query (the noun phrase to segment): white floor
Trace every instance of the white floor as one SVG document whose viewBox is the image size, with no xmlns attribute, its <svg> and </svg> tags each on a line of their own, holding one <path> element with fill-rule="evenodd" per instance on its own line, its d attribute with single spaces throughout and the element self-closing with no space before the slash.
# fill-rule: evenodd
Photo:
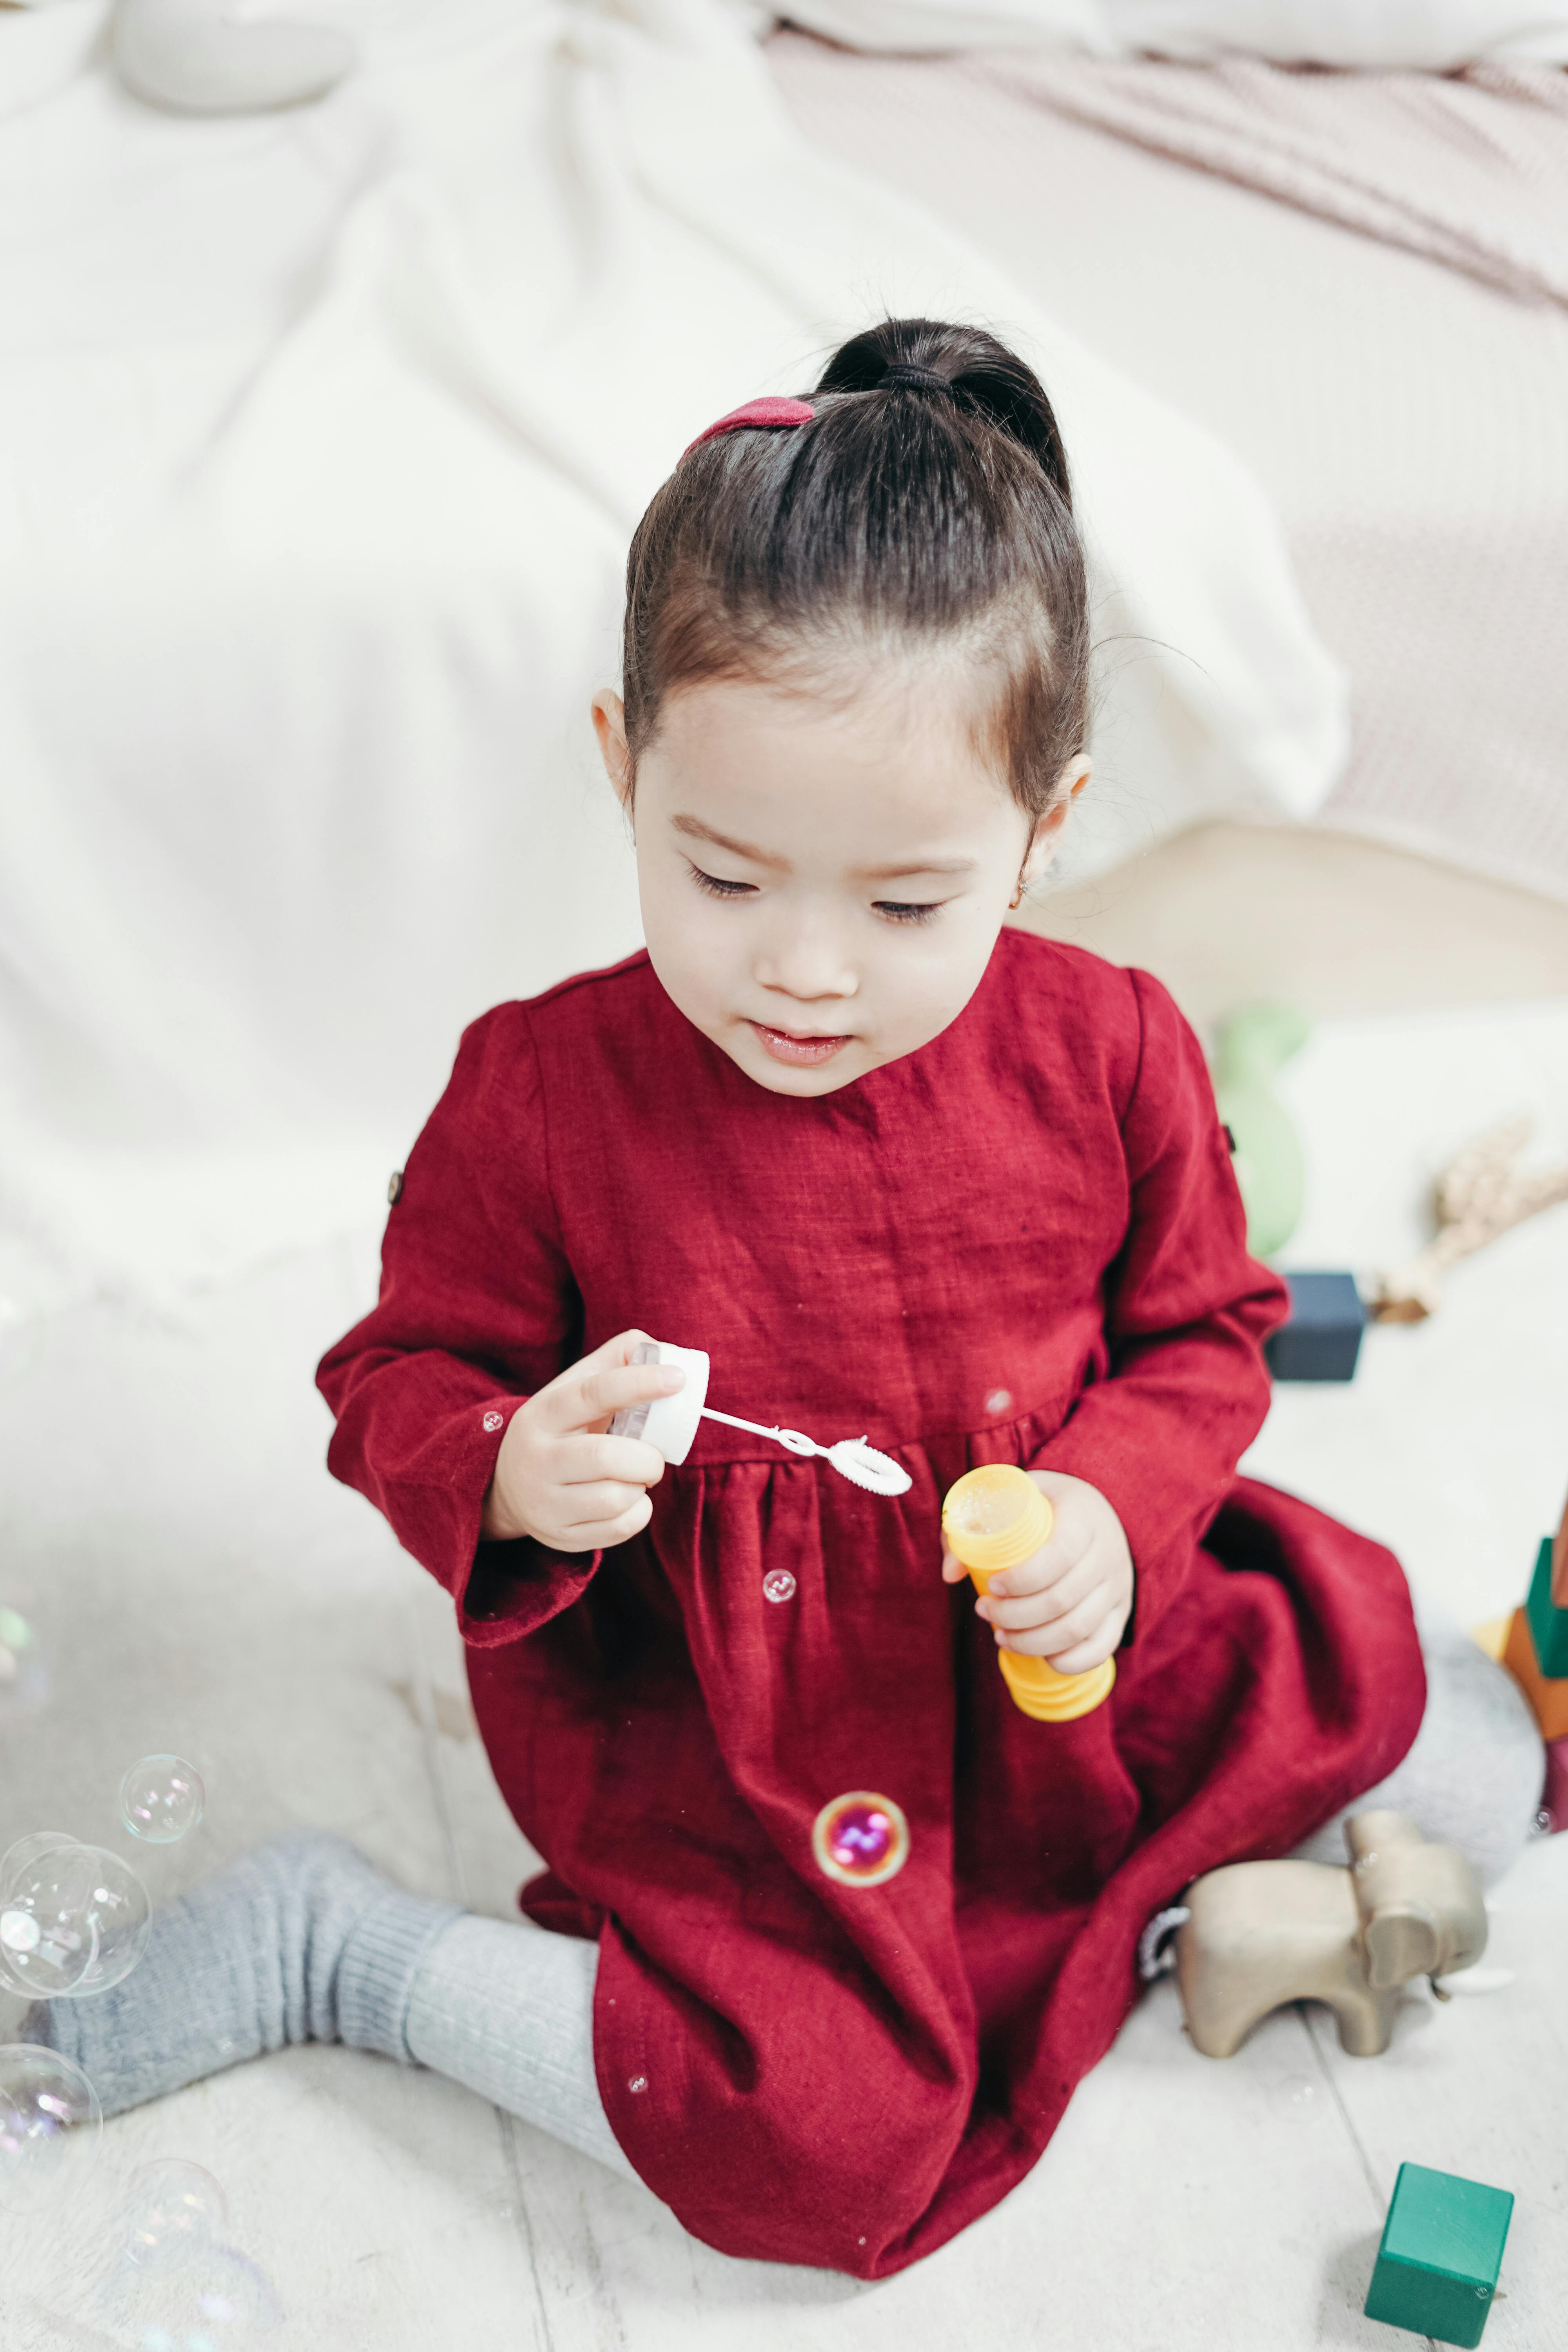
<svg viewBox="0 0 1568 2352">
<path fill-rule="evenodd" d="M 1512 2188 L 1520 2200 L 1487 2343 L 1493 2352 L 1546 2352 L 1568 2307 L 1567 1837 L 1536 1843 L 1496 1895 L 1489 1966 L 1515 1972 L 1508 1989 L 1447 2005 L 1412 1997 L 1385 2058 L 1346 2060 L 1320 2012 L 1279 2012 L 1233 2062 L 1205 2062 L 1184 2041 L 1170 1986 L 1157 1987 L 1082 2090 L 1039 2168 L 1005 2205 L 938 2256 L 883 2286 L 729 2261 L 692 2242 L 653 2199 L 441 2082 L 347 2052 L 311 2048 L 245 2067 L 109 2126 L 97 2171 L 44 2223 L 0 2219 L 0 2341 L 8 2352 L 182 2341 L 127 2331 L 98 2284 L 127 2175 L 151 2157 L 184 2157 L 211 2169 L 228 2195 L 231 2239 L 268 2273 L 288 2316 L 274 2346 L 437 2352 L 535 2346 L 548 2352 L 807 2352 L 1092 2347 L 1099 2352 L 1258 2352 L 1416 2343 L 1359 2315 L 1387 2195 L 1403 2158 Z M 100 1304 L 58 1318 L 37 1360 L 0 1391 L 0 1597 L 42 1626 L 52 1659 L 53 1701 L 30 1725 L 0 1729 L 0 1842 L 46 1825 L 120 1845 L 113 1793 L 124 1764 L 148 1750 L 182 1750 L 208 1776 L 208 1817 L 188 1843 L 139 1856 L 156 1898 L 287 1822 L 316 1822 L 350 1835 L 403 1882 L 505 1916 L 531 1858 L 499 1801 L 470 1727 L 447 1604 L 321 1465 L 327 1421 L 309 1384 L 313 1355 L 357 1310 L 374 1279 L 374 1236 L 274 1265 L 163 1327 Z M 1422 1591 L 1473 1620 L 1510 1604 L 1568 1481 L 1568 1208 L 1525 1229 L 1453 1278 L 1441 1316 L 1421 1329 L 1373 1331 L 1353 1388 L 1281 1391 L 1251 1464 L 1397 1544 Z M 1517 1104 L 1568 1111 L 1568 1003 L 1531 1009 L 1328 1024 L 1289 1081 L 1313 1153 L 1314 1199 L 1290 1262 L 1367 1266 L 1400 1255 L 1420 1232 L 1423 1182 L 1450 1144 Z"/>
</svg>

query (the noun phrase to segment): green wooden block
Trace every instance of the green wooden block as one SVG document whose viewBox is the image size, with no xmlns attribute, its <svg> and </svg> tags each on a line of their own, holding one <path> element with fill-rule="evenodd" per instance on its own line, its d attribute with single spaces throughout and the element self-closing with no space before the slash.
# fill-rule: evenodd
<svg viewBox="0 0 1568 2352">
<path fill-rule="evenodd" d="M 1511 2193 L 1406 2162 L 1400 2167 L 1365 2304 L 1365 2315 L 1445 2343 L 1469 2347 L 1479 2346 L 1498 2277 L 1514 2200 Z"/>
<path fill-rule="evenodd" d="M 1552 1679 L 1568 1677 L 1568 1610 L 1552 1606 L 1551 1594 L 1552 1540 L 1549 1536 L 1541 1542 L 1526 1609 L 1537 1658 L 1542 1675 Z"/>
</svg>

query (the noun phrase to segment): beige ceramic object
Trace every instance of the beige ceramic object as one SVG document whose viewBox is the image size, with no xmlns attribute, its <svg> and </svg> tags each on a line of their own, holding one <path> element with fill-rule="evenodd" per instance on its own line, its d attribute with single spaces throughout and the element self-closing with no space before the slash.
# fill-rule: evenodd
<svg viewBox="0 0 1568 2352">
<path fill-rule="evenodd" d="M 1175 1937 L 1176 1977 L 1188 2029 L 1196 2049 L 1215 2058 L 1233 2055 L 1255 2024 L 1276 2007 L 1302 1998 L 1322 2001 L 1335 2011 L 1342 2045 L 1352 2055 L 1379 2054 L 1390 2042 L 1399 1988 L 1413 1978 L 1450 1975 L 1473 1964 L 1486 1948 L 1487 1923 L 1479 1883 L 1463 1857 L 1452 1848 L 1427 1843 L 1409 1818 L 1389 1811 L 1358 1814 L 1346 1826 L 1351 1868 L 1296 1861 L 1244 1863 L 1217 1869 L 1196 1881 L 1184 1897 L 1190 1915 Z"/>
</svg>

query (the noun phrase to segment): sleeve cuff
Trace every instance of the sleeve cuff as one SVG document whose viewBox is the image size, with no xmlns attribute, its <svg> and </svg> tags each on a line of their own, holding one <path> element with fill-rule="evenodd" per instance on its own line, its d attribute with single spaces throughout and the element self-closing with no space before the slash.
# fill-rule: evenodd
<svg viewBox="0 0 1568 2352">
<path fill-rule="evenodd" d="M 499 1647 L 527 1636 L 580 1598 L 602 1563 L 603 1552 L 565 1554 L 527 1537 L 503 1541 L 479 1540 L 475 1549 L 472 1565 L 458 1594 L 458 1626 L 464 1642 L 474 1647 Z"/>
</svg>

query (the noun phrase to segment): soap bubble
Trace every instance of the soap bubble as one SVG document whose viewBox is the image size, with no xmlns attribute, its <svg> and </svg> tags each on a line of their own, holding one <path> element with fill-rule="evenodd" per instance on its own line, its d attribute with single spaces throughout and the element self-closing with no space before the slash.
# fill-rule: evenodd
<svg viewBox="0 0 1568 2352">
<path fill-rule="evenodd" d="M 202 1778 L 193 1766 L 178 1756 L 163 1754 L 144 1757 L 126 1769 L 120 1787 L 121 1819 L 132 1834 L 150 1843 L 165 1844 L 179 1841 L 197 1826 L 203 1817 L 205 1791 Z"/>
<path fill-rule="evenodd" d="M 100 2102 L 86 2075 L 70 2061 L 54 2051 L 31 2044 L 0 2046 L 0 2206 L 13 2212 L 32 2212 L 49 2203 L 64 2185 L 73 2149 L 92 2158 L 100 2137 L 102 2118 Z"/>
<path fill-rule="evenodd" d="M 128 2340 L 142 2352 L 235 2352 L 280 2326 L 284 2315 L 272 2285 L 258 2267 L 233 2247 L 208 2242 L 193 2243 L 179 2260 L 152 2267 L 121 2261 L 107 2284 L 106 2292 L 118 2340 Z M 220 2190 L 198 2167 L 181 2164 L 149 2168 L 197 2176 L 210 2184 L 206 2195 Z"/>
<path fill-rule="evenodd" d="M 35 1859 L 53 1850 L 75 1845 L 79 1843 L 69 1833 L 58 1831 L 39 1831 L 26 1835 L 15 1843 L 0 1859 L 0 1884 L 4 1883 L 5 1874 L 22 1868 Z"/>
<path fill-rule="evenodd" d="M 1012 1403 L 1012 1393 L 1005 1388 L 997 1388 L 989 1392 L 984 1400 L 984 1410 L 988 1414 L 998 1415 L 1004 1413 Z"/>
<path fill-rule="evenodd" d="M 184 2266 L 198 2249 L 213 2244 L 226 2221 L 226 2203 L 219 2182 L 203 2168 L 182 2159 L 164 2159 L 144 2165 L 132 2175 L 123 2223 L 126 2258 L 141 2271 L 163 2271 Z"/>
<path fill-rule="evenodd" d="M 96 1953 L 73 1991 L 78 1998 L 106 1990 L 127 1976 L 142 1958 L 151 1934 L 151 1906 L 145 1888 L 134 1870 L 107 1848 L 85 1847 L 93 1863 L 92 1920 L 97 1940 Z"/>
<path fill-rule="evenodd" d="M 37 2000 L 74 1992 L 98 1956 L 94 1864 L 88 1849 L 70 1840 L 56 1840 L 46 1832 L 48 1843 L 36 1836 L 21 1841 L 22 1852 L 14 1847 L 0 1864 L 0 1968 L 11 1988 Z"/>
<path fill-rule="evenodd" d="M 151 1931 L 150 1905 L 139 1877 L 117 1855 L 47 1831 L 19 1840 L 0 1862 L 0 1979 L 34 2000 L 98 1992 L 121 1980 L 140 1959 Z"/>
<path fill-rule="evenodd" d="M 910 1851 L 910 1831 L 905 1814 L 893 1801 L 874 1791 L 853 1791 L 831 1801 L 817 1813 L 812 1834 L 814 1856 L 824 1874 L 839 1883 L 859 1888 L 883 1884 L 903 1867 Z"/>
<path fill-rule="evenodd" d="M 793 1598 L 797 1589 L 795 1577 L 787 1570 L 779 1569 L 769 1571 L 763 1579 L 763 1592 L 770 1602 L 781 1603 Z"/>
<path fill-rule="evenodd" d="M 19 1612 L 8 1607 L 0 1607 L 0 1725 L 33 1712 L 47 1697 L 48 1685 L 46 1664 L 37 1632 Z"/>
<path fill-rule="evenodd" d="M 271 2332 L 280 2326 L 284 2314 L 273 2287 L 262 2271 L 236 2249 L 216 2245 L 197 2252 L 187 2278 L 197 2329 L 185 2332 L 185 2352 L 205 2352 L 205 2346 L 228 2347 L 253 2334 Z"/>
</svg>

